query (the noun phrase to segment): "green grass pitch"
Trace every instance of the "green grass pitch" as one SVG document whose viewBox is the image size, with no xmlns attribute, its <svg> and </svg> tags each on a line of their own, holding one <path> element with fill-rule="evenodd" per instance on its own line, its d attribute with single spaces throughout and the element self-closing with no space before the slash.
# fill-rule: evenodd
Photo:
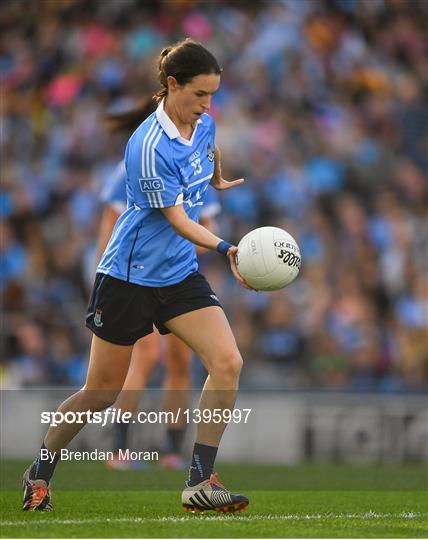
<svg viewBox="0 0 428 540">
<path fill-rule="evenodd" d="M 110 538 L 149 537 L 182 538 L 285 538 L 289 537 L 352 538 L 358 537 L 373 538 L 428 538 L 428 514 L 427 469 L 419 465 L 358 466 L 312 464 L 289 467 L 281 466 L 219 465 L 218 470 L 221 480 L 234 491 L 246 494 L 250 499 L 250 507 L 246 512 L 237 516 L 224 516 L 211 512 L 195 515 L 183 514 L 180 503 L 180 492 L 185 473 L 163 471 L 153 466 L 147 471 L 106 471 L 101 463 L 63 463 L 58 468 L 53 485 L 53 499 L 54 511 L 50 513 L 24 513 L 21 509 L 20 477 L 27 464 L 19 461 L 2 461 L 1 466 L 1 503 L 0 534 L 2 538 Z"/>
</svg>

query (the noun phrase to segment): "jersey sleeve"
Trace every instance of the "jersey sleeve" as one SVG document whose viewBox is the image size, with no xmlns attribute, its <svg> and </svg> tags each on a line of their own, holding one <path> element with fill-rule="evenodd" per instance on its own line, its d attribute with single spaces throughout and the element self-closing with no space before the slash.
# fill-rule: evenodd
<svg viewBox="0 0 428 540">
<path fill-rule="evenodd" d="M 139 178 L 139 186 L 140 190 L 146 198 L 149 206 L 152 208 L 163 208 L 183 204 L 183 188 L 180 177 L 174 170 L 175 166 L 171 156 L 165 155 L 157 149 L 152 152 L 150 161 L 146 169 L 146 175 Z"/>
<path fill-rule="evenodd" d="M 100 198 L 103 204 L 111 207 L 119 213 L 123 213 L 126 208 L 127 197 L 126 192 L 126 179 L 127 177 L 124 163 L 123 161 L 119 163 L 114 172 L 109 178 L 101 191 Z"/>
<path fill-rule="evenodd" d="M 159 144 L 155 147 L 143 141 L 143 145 L 128 145 L 126 156 L 126 163 L 134 204 L 141 208 L 161 208 L 175 206 L 183 203 L 183 188 L 179 172 L 175 164 L 169 148 L 166 144 Z M 153 138 L 156 144 L 156 137 Z M 139 159 L 135 159 L 137 155 Z"/>
</svg>

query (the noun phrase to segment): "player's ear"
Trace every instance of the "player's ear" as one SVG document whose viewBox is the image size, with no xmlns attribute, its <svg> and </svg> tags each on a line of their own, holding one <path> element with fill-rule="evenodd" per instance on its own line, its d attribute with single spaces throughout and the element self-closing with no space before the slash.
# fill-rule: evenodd
<svg viewBox="0 0 428 540">
<path fill-rule="evenodd" d="M 168 90 L 171 91 L 175 91 L 180 86 L 176 79 L 172 76 L 171 75 L 167 77 Z"/>
</svg>

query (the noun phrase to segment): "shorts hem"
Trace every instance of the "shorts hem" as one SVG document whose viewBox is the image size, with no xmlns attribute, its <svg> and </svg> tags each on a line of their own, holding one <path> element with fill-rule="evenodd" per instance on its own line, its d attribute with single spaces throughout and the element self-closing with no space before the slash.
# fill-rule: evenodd
<svg viewBox="0 0 428 540">
<path fill-rule="evenodd" d="M 157 319 L 155 323 L 156 327 L 158 322 L 159 323 L 166 328 L 165 323 L 172 319 L 184 314 L 199 310 L 208 307 L 219 307 L 223 310 L 222 305 L 218 302 L 212 299 L 206 298 L 202 298 L 199 303 L 195 303 L 192 305 L 187 306 L 183 306 L 182 309 L 171 310 L 167 317 L 162 317 L 162 319 Z M 158 328 L 160 333 L 162 333 L 160 329 Z"/>
<path fill-rule="evenodd" d="M 85 326 L 90 330 L 92 331 L 92 333 L 101 339 L 108 342 L 113 344 L 126 346 L 135 345 L 136 342 L 140 339 L 148 335 L 153 332 L 150 332 L 139 337 L 134 340 L 132 339 L 128 340 L 124 340 L 113 338 L 107 337 L 96 331 L 90 325 L 86 324 Z"/>
</svg>

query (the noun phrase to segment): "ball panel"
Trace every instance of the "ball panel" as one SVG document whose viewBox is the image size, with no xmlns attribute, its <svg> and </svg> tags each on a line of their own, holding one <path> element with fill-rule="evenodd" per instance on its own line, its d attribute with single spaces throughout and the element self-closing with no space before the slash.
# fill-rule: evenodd
<svg viewBox="0 0 428 540">
<path fill-rule="evenodd" d="M 260 274 L 255 267 L 253 260 L 251 256 L 249 239 L 244 237 L 239 244 L 238 247 L 237 265 L 241 274 L 248 276 L 256 276 Z"/>
<path fill-rule="evenodd" d="M 246 234 L 238 244 L 238 270 L 250 285 L 258 290 L 269 291 L 281 289 L 291 283 L 299 273 L 301 260 L 299 247 L 292 236 L 285 231 L 276 227 L 261 227 Z"/>
<path fill-rule="evenodd" d="M 262 240 L 260 236 L 259 229 L 257 229 L 247 234 L 239 244 L 238 249 L 240 248 L 241 242 L 243 242 L 245 255 L 243 258 L 243 271 L 248 273 L 248 275 L 255 276 L 265 275 L 268 271 L 264 261 Z"/>
</svg>

